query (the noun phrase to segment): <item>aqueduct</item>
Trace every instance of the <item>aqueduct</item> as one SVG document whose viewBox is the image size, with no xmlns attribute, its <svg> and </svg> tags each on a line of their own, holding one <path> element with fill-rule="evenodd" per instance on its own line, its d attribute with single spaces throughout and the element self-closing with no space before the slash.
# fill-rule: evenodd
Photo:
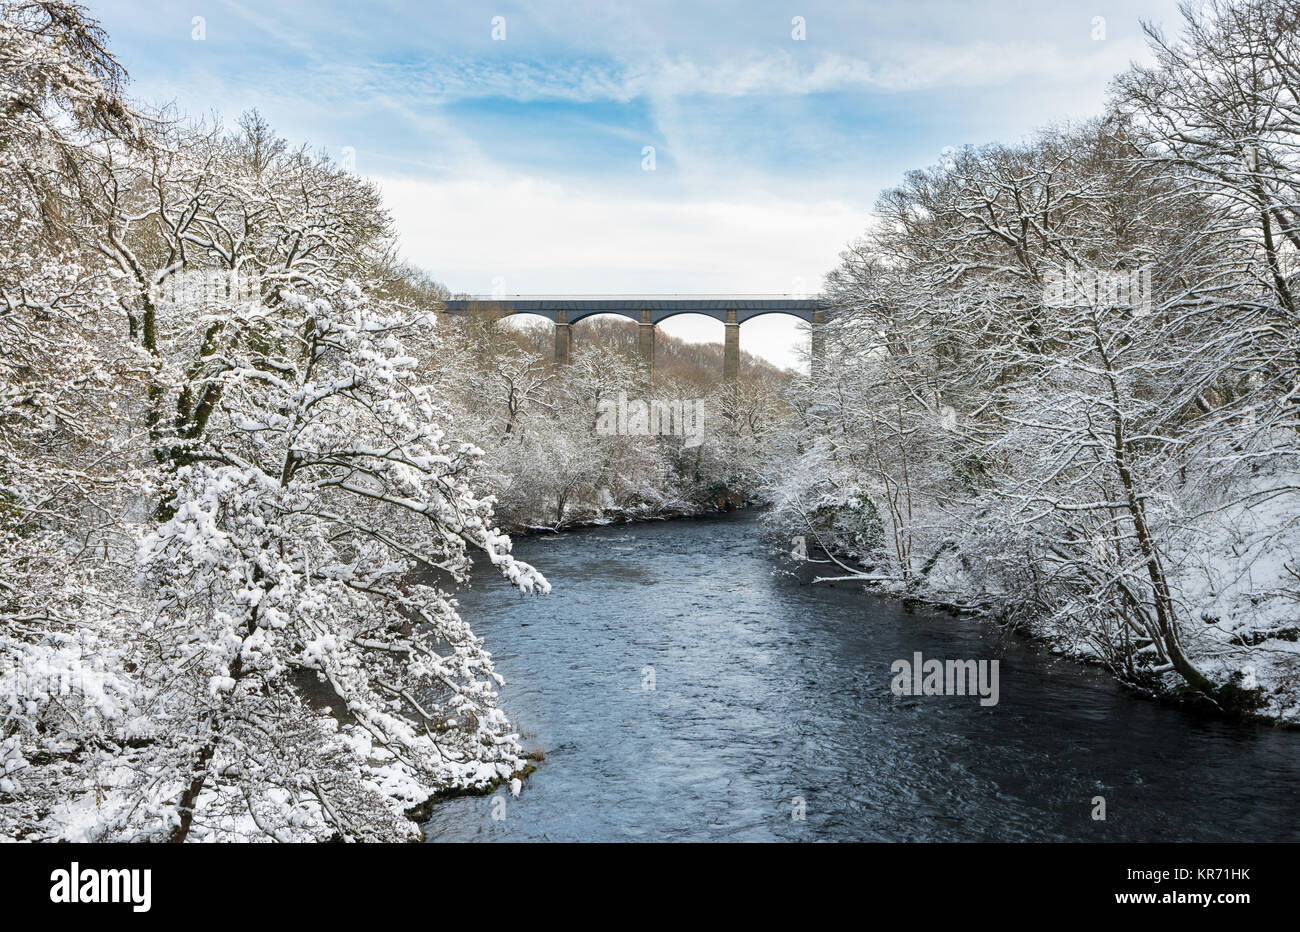
<svg viewBox="0 0 1300 932">
<path fill-rule="evenodd" d="M 555 324 L 555 362 L 566 365 L 571 359 L 572 325 L 587 317 L 599 314 L 613 314 L 629 318 L 639 323 L 639 350 L 648 368 L 653 372 L 655 326 L 666 319 L 682 314 L 699 314 L 719 320 L 725 325 L 724 346 L 724 379 L 734 382 L 738 378 L 740 363 L 739 327 L 746 320 L 765 314 L 786 314 L 805 320 L 811 325 L 812 365 L 816 365 L 822 345 L 819 329 L 825 318 L 827 305 L 823 299 L 783 295 L 655 295 L 497 296 L 463 296 L 443 302 L 449 313 L 463 313 L 473 309 L 490 309 L 503 314 L 534 314 L 550 320 Z"/>
</svg>

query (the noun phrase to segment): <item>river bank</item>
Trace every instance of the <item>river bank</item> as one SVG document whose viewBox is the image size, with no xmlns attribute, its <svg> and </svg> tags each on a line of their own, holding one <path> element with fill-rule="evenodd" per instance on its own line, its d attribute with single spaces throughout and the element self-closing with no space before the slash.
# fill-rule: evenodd
<svg viewBox="0 0 1300 932">
<path fill-rule="evenodd" d="M 508 515 L 500 518 L 501 530 L 515 539 L 590 529 L 670 521 L 681 521 L 714 517 L 740 511 L 763 511 L 766 507 L 759 503 L 745 501 L 732 496 L 722 496 L 712 502 L 691 507 L 678 507 L 638 510 L 612 510 L 593 514 L 580 512 L 576 516 L 556 525 L 548 525 L 524 522 L 512 519 Z"/>
<path fill-rule="evenodd" d="M 1247 686 L 1240 676 L 1233 675 L 1214 697 L 1195 689 L 1171 671 L 1134 677 L 1116 669 L 1091 645 L 1076 633 L 1044 616 L 1013 616 L 998 598 L 973 591 L 959 566 L 960 556 L 941 552 L 931 560 L 931 569 L 946 558 L 948 566 L 936 572 L 926 572 L 909 587 L 896 580 L 873 579 L 868 571 L 860 580 L 848 576 L 826 581 L 832 584 L 859 583 L 868 591 L 899 600 L 903 605 L 923 605 L 958 615 L 983 619 L 1075 663 L 1106 671 L 1120 685 L 1143 698 L 1244 722 L 1261 723 L 1288 729 L 1300 729 L 1300 711 L 1287 699 L 1288 689 L 1271 677 Z M 1268 701 L 1269 691 L 1283 700 Z"/>
</svg>

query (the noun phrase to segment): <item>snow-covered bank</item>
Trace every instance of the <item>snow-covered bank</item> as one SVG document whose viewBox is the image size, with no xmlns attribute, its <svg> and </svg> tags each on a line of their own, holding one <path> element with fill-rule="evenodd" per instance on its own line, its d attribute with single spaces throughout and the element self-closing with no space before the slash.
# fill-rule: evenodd
<svg viewBox="0 0 1300 932">
<path fill-rule="evenodd" d="M 502 516 L 503 530 L 513 538 L 522 538 L 604 527 L 707 518 L 763 507 L 758 504 L 728 497 L 723 499 L 700 504 L 661 509 L 621 509 L 569 515 L 563 523 L 556 525 L 514 522 L 507 516 Z"/>
<path fill-rule="evenodd" d="M 1173 602 L 1179 610 L 1181 639 L 1189 660 L 1219 688 L 1213 697 L 1193 689 L 1170 666 L 1151 662 L 1155 650 L 1148 644 L 1133 647 L 1134 663 L 1115 663 L 1113 636 L 1118 620 L 1099 626 L 1095 605 L 1088 605 L 1052 581 L 1061 567 L 1045 564 L 1011 576 L 993 576 L 983 544 L 975 537 L 951 537 L 919 556 L 920 569 L 906 580 L 854 565 L 855 554 L 826 539 L 840 565 L 829 564 L 820 581 L 859 581 L 874 590 L 958 613 L 984 616 L 1044 643 L 1060 655 L 1109 669 L 1119 681 L 1145 695 L 1203 706 L 1231 715 L 1300 727 L 1300 520 L 1300 474 L 1275 471 L 1258 474 L 1246 491 L 1219 490 L 1204 502 L 1199 515 L 1184 524 L 1167 559 Z M 1018 584 L 1042 591 L 1015 590 Z"/>
</svg>

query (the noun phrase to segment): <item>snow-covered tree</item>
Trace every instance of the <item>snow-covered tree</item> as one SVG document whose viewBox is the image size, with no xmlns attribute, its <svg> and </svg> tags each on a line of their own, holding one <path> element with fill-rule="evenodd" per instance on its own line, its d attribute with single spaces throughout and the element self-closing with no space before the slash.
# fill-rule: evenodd
<svg viewBox="0 0 1300 932">
<path fill-rule="evenodd" d="M 1232 277 L 1233 236 L 1216 227 L 1220 205 L 1152 156 L 1154 143 L 1122 114 L 1081 127 L 1049 131 L 1030 144 L 964 150 L 947 165 L 914 174 L 882 197 L 874 234 L 847 252 L 829 287 L 839 309 L 831 346 L 839 353 L 818 380 L 793 477 L 810 473 L 831 478 L 830 492 L 811 497 L 791 478 L 776 488 L 806 523 L 820 505 L 847 517 L 865 493 L 882 524 L 886 577 L 997 607 L 1004 614 L 1038 623 L 1081 653 L 1102 658 L 1130 681 L 1146 684 L 1166 675 L 1217 698 L 1230 677 L 1210 678 L 1201 667 L 1222 670 L 1227 646 L 1205 643 L 1181 585 L 1189 556 L 1215 546 L 1198 523 L 1210 454 L 1217 460 L 1214 400 L 1232 392 L 1251 365 L 1247 344 L 1266 322 L 1243 275 Z"/>
<path fill-rule="evenodd" d="M 80 7 L 62 2 L 0 2 L 0 249 L 0 837 L 28 837 L 64 801 L 82 790 L 104 746 L 108 723 L 130 708 L 135 687 L 119 664 L 118 635 L 136 620 L 138 606 L 131 593 L 130 529 L 122 517 L 150 480 L 140 458 L 139 399 L 155 383 L 156 366 L 128 340 L 108 268 L 94 245 L 105 231 L 82 208 L 83 186 L 109 144 L 140 151 L 145 125 L 119 96 L 124 72 L 106 48 L 105 35 Z"/>
<path fill-rule="evenodd" d="M 251 306 L 239 324 L 266 353 L 233 360 L 221 377 L 223 406 L 190 465 L 181 468 L 173 516 L 143 543 L 142 560 L 161 600 L 161 612 L 140 648 L 138 663 L 146 679 L 156 680 L 160 712 L 151 722 L 151 741 L 132 762 L 134 776 L 118 791 L 125 817 L 112 833 L 160 833 L 181 841 L 195 831 L 220 837 L 371 840 L 397 837 L 414 830 L 401 813 L 446 787 L 480 787 L 504 780 L 521 766 L 519 746 L 495 700 L 495 678 L 488 653 L 456 612 L 451 590 L 467 579 L 469 549 L 480 552 L 521 592 L 546 592 L 550 587 L 536 570 L 510 556 L 510 541 L 492 527 L 491 501 L 475 497 L 471 483 L 479 450 L 446 442 L 434 394 L 415 379 L 418 367 L 401 340 L 430 322 L 376 311 L 350 282 L 328 296 L 285 289 L 275 310 Z M 158 779 L 158 772 L 187 775 L 183 787 Z"/>
</svg>

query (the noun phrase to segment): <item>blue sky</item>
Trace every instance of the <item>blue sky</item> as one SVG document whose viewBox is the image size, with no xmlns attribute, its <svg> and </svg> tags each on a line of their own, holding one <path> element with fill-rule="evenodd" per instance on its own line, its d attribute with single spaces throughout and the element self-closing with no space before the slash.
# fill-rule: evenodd
<svg viewBox="0 0 1300 932">
<path fill-rule="evenodd" d="M 526 293 L 815 293 L 846 243 L 865 231 L 876 195 L 909 169 L 937 163 L 946 147 L 1021 139 L 1047 123 L 1090 116 L 1102 108 L 1110 76 L 1147 57 L 1139 19 L 1178 28 L 1175 0 L 997 2 L 681 3 L 456 3 L 88 0 L 133 80 L 133 95 L 198 118 L 215 113 L 231 123 L 245 108 L 258 107 L 282 135 L 340 156 L 352 149 L 357 171 L 381 184 L 409 257 L 456 291 Z M 745 324 L 741 345 L 780 364 L 791 365 L 799 338 L 791 319 L 767 316 Z M 680 316 L 663 328 L 691 339 L 721 340 L 720 323 Z M 793 39 L 793 18 L 802 17 L 805 39 Z M 646 146 L 654 147 L 654 171 L 644 171 Z M 504 20 L 504 39 L 493 39 L 495 17 Z M 1104 38 L 1095 38 L 1095 17 L 1104 17 Z"/>
</svg>

